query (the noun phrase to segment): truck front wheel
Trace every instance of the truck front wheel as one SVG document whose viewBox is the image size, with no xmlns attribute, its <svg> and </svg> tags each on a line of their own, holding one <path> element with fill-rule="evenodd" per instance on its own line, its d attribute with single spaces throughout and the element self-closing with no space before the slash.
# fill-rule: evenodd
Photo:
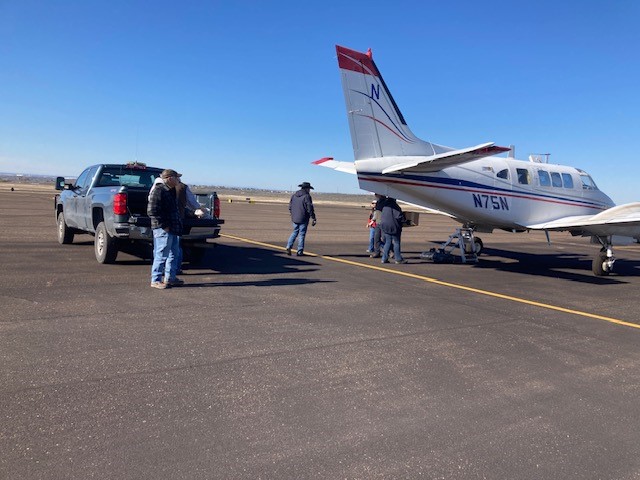
<svg viewBox="0 0 640 480">
<path fill-rule="evenodd" d="M 104 222 L 100 222 L 96 228 L 95 239 L 95 255 L 98 262 L 102 264 L 107 264 L 114 263 L 118 253 L 118 249 L 117 240 L 108 234 Z"/>
<path fill-rule="evenodd" d="M 66 223 L 63 212 L 59 212 L 57 219 L 57 239 L 60 244 L 69 244 L 73 242 L 74 236 L 74 231 L 66 225 Z"/>
</svg>

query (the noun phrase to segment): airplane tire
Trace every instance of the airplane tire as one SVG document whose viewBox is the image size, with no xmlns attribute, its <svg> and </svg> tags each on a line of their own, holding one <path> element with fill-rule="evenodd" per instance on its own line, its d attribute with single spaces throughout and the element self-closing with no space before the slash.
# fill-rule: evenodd
<svg viewBox="0 0 640 480">
<path fill-rule="evenodd" d="M 476 256 L 481 254 L 483 248 L 483 244 L 482 240 L 478 237 L 474 237 L 475 249 Z"/>
<path fill-rule="evenodd" d="M 60 244 L 72 244 L 74 237 L 74 231 L 66 225 L 66 223 L 63 212 L 59 212 L 57 219 L 57 239 Z"/>
<path fill-rule="evenodd" d="M 96 228 L 95 241 L 94 245 L 95 249 L 95 255 L 98 262 L 102 264 L 107 264 L 114 263 L 118 253 L 118 247 L 117 240 L 110 236 L 107 231 L 104 222 L 100 222 Z"/>
<path fill-rule="evenodd" d="M 600 251 L 594 258 L 592 264 L 592 270 L 595 276 L 605 276 L 609 275 L 610 271 L 607 266 L 606 262 L 607 256 L 606 252 Z"/>
</svg>

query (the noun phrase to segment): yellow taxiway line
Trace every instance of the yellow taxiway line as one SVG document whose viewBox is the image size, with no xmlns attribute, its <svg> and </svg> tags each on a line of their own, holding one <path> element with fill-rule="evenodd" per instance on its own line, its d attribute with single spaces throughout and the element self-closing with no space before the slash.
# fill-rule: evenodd
<svg viewBox="0 0 640 480">
<path fill-rule="evenodd" d="M 434 278 L 385 267 L 377 266 L 350 260 L 324 255 L 315 254 L 310 252 L 305 252 L 305 256 L 316 257 L 344 264 L 381 271 L 419 280 L 429 283 L 470 292 L 514 302 L 529 305 L 579 316 L 608 322 L 633 328 L 640 329 L 640 325 L 606 316 L 591 313 L 557 306 L 513 296 L 453 283 L 443 281 Z M 221 237 L 237 240 L 243 242 L 278 250 L 287 250 L 283 247 L 227 234 L 220 234 Z"/>
</svg>

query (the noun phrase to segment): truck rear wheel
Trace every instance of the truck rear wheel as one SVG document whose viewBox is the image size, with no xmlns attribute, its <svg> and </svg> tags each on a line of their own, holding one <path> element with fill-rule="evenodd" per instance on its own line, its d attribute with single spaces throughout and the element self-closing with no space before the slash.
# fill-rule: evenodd
<svg viewBox="0 0 640 480">
<path fill-rule="evenodd" d="M 102 264 L 107 264 L 114 263 L 118 253 L 118 247 L 117 240 L 109 235 L 106 229 L 104 222 L 100 222 L 96 228 L 95 241 L 94 245 L 95 247 L 95 255 L 98 262 Z"/>
<path fill-rule="evenodd" d="M 192 245 L 183 245 L 183 261 L 186 261 L 190 263 L 190 265 L 197 265 L 202 263 L 205 257 L 206 253 L 206 248 L 199 247 Z"/>
<path fill-rule="evenodd" d="M 73 242 L 74 236 L 74 231 L 66 225 L 66 223 L 63 212 L 59 212 L 57 219 L 57 239 L 60 244 L 69 244 Z"/>
</svg>

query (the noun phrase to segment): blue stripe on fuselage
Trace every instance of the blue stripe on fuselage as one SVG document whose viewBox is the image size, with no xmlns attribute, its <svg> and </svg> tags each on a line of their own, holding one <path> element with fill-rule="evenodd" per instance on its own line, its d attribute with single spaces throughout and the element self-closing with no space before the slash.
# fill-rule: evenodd
<svg viewBox="0 0 640 480">
<path fill-rule="evenodd" d="M 527 197 L 534 200 L 576 204 L 592 208 L 602 209 L 610 207 L 598 203 L 581 199 L 553 195 L 543 194 L 533 191 L 518 189 L 514 188 L 510 189 L 487 185 L 457 178 L 452 178 L 405 174 L 384 174 L 372 172 L 358 172 L 358 178 L 363 180 L 383 182 L 387 181 L 391 183 L 421 186 L 432 188 L 442 188 L 447 189 L 473 192 L 482 191 L 482 193 L 496 193 L 504 196 L 517 197 Z"/>
</svg>

